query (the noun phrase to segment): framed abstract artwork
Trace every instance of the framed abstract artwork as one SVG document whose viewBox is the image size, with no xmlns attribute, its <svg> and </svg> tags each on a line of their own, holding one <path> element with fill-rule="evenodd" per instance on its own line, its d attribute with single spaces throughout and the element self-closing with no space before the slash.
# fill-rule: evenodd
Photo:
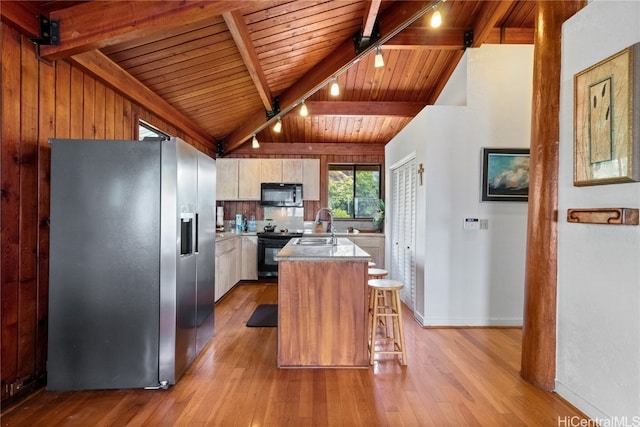
<svg viewBox="0 0 640 427">
<path fill-rule="evenodd" d="M 481 201 L 527 201 L 529 188 L 529 149 L 509 148 L 482 148 L 482 178 Z"/>
<path fill-rule="evenodd" d="M 640 181 L 640 157 L 638 151 L 640 143 L 640 59 L 640 42 L 621 51 L 578 73 L 574 77 L 574 186 L 582 186 Z"/>
</svg>

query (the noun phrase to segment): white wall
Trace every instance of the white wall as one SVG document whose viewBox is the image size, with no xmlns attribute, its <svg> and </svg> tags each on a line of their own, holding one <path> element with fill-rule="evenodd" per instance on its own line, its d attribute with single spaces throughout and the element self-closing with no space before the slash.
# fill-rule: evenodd
<svg viewBox="0 0 640 427">
<path fill-rule="evenodd" d="M 557 367 L 556 391 L 592 418 L 622 420 L 626 416 L 628 425 L 639 425 L 640 410 L 640 227 L 578 224 L 570 224 L 565 221 L 568 208 L 607 207 L 627 207 L 638 208 L 640 204 L 640 184 L 632 183 L 577 187 L 573 186 L 573 75 L 623 49 L 640 41 L 640 1 L 592 1 L 589 5 L 565 23 L 563 29 L 561 102 L 560 111 L 560 150 L 559 193 Z M 640 79 L 640 69 L 634 75 Z"/>
<path fill-rule="evenodd" d="M 417 165 L 424 164 L 424 186 L 417 186 L 417 236 L 415 249 L 417 261 L 417 301 L 415 309 L 416 318 L 424 325 L 436 326 L 441 325 L 522 325 L 527 209 L 527 203 L 501 202 L 480 202 L 481 147 L 506 148 L 528 148 L 530 139 L 533 46 L 486 45 L 477 49 L 468 49 L 450 84 L 446 87 L 436 105 L 427 107 L 395 138 L 386 147 L 387 189 L 391 188 L 389 170 L 404 157 L 415 156 Z M 488 219 L 489 230 L 463 231 L 463 220 L 467 217 Z M 386 259 L 390 259 L 391 236 L 387 240 Z M 391 195 L 387 193 L 387 212 L 391 212 Z"/>
</svg>

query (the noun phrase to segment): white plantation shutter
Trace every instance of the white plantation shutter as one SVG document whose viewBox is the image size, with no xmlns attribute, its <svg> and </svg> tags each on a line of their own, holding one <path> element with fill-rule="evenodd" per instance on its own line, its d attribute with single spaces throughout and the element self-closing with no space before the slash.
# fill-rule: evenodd
<svg viewBox="0 0 640 427">
<path fill-rule="evenodd" d="M 415 159 L 411 159 L 396 168 L 392 169 L 391 196 L 391 216 L 388 223 L 391 227 L 391 263 L 390 278 L 403 282 L 404 286 L 400 294 L 403 302 L 411 309 L 415 309 L 416 279 L 415 245 L 416 215 L 416 176 Z"/>
</svg>

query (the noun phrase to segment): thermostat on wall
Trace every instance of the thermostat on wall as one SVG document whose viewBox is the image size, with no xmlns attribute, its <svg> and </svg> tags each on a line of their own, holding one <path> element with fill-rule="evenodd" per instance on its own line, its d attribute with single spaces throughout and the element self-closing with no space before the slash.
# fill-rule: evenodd
<svg viewBox="0 0 640 427">
<path fill-rule="evenodd" d="M 464 230 L 479 230 L 480 228 L 480 222 L 478 218 L 465 218 L 463 228 L 464 226 Z"/>
</svg>

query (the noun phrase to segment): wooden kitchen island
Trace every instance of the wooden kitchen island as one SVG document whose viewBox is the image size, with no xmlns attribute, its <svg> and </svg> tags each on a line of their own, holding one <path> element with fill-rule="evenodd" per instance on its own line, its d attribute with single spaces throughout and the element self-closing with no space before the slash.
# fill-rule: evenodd
<svg viewBox="0 0 640 427">
<path fill-rule="evenodd" d="M 368 323 L 367 308 L 367 287 L 369 254 L 345 238 L 337 238 L 337 245 L 301 245 L 295 237 L 274 257 L 278 262 L 278 368 L 310 367 L 317 368 L 335 367 L 339 368 L 368 367 L 367 328 Z"/>
</svg>

